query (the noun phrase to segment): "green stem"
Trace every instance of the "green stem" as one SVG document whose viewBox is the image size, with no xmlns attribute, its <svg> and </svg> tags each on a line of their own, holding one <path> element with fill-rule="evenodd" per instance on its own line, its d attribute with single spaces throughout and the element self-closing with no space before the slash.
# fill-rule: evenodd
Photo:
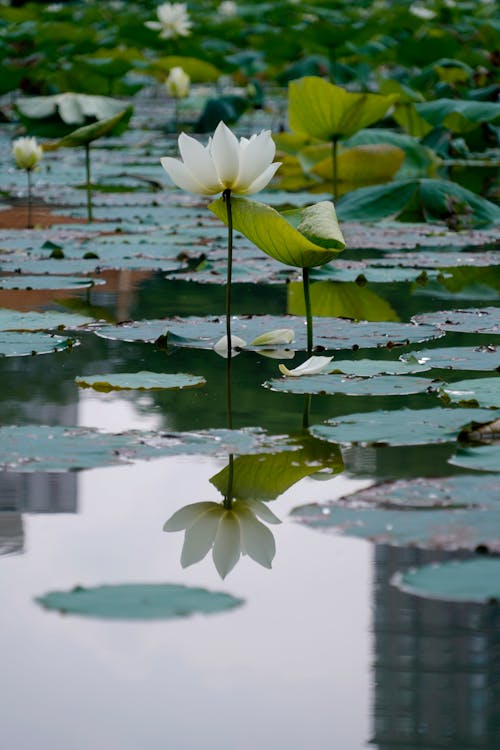
<svg viewBox="0 0 500 750">
<path fill-rule="evenodd" d="M 28 193 L 28 205 L 27 226 L 28 230 L 33 228 L 32 213 L 32 192 L 31 173 L 31 169 L 27 169 Z"/>
<path fill-rule="evenodd" d="M 307 326 L 307 351 L 309 358 L 312 354 L 313 346 L 313 324 L 310 294 L 309 273 L 309 269 L 305 267 L 302 269 L 303 275 L 303 286 L 305 307 Z"/>
<path fill-rule="evenodd" d="M 338 140 L 337 138 L 333 138 L 332 145 L 332 156 L 333 178 L 333 201 L 336 202 L 338 195 L 338 156 L 337 152 Z"/>
<path fill-rule="evenodd" d="M 229 454 L 228 471 L 228 476 L 227 491 L 223 502 L 224 508 L 228 510 L 232 508 L 233 494 L 234 468 L 234 458 L 233 454 Z"/>
<path fill-rule="evenodd" d="M 233 240 L 233 223 L 232 218 L 231 195 L 230 189 L 226 189 L 223 193 L 223 199 L 226 203 L 227 215 L 228 239 L 227 275 L 226 288 L 226 331 L 228 351 L 228 359 L 231 358 L 231 296 L 232 270 Z"/>
<path fill-rule="evenodd" d="M 310 422 L 310 416 L 312 396 L 311 394 L 306 394 L 305 399 L 305 403 L 304 407 L 302 425 L 303 429 L 308 429 Z"/>
<path fill-rule="evenodd" d="M 91 175 L 90 166 L 90 143 L 85 143 L 85 155 L 86 177 L 87 208 L 87 216 L 88 222 L 92 222 L 93 218 L 92 207 Z"/>
</svg>

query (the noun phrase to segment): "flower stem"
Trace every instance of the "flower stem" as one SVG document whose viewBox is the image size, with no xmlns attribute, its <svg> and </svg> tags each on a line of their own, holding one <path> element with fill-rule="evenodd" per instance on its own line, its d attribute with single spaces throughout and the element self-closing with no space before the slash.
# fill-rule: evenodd
<svg viewBox="0 0 500 750">
<path fill-rule="evenodd" d="M 333 137 L 332 144 L 332 156 L 333 178 L 333 201 L 336 202 L 338 195 L 338 153 L 337 155 L 338 139 Z"/>
<path fill-rule="evenodd" d="M 308 429 L 310 422 L 310 416 L 312 396 L 311 394 L 306 394 L 305 399 L 302 425 L 303 429 Z"/>
<path fill-rule="evenodd" d="M 92 222 L 93 218 L 92 207 L 91 177 L 90 166 L 90 144 L 86 142 L 85 147 L 85 155 L 86 177 L 87 206 L 87 216 L 88 222 Z"/>
<path fill-rule="evenodd" d="M 232 342 L 231 341 L 231 294 L 232 272 L 233 237 L 233 227 L 231 201 L 231 193 L 230 189 L 226 189 L 223 193 L 223 199 L 226 203 L 227 215 L 228 239 L 227 275 L 226 288 L 226 331 L 228 351 L 228 360 L 231 359 Z"/>
<path fill-rule="evenodd" d="M 229 453 L 228 472 L 227 490 L 223 502 L 224 508 L 228 510 L 231 509 L 233 500 L 233 492 L 234 470 L 234 455 Z"/>
<path fill-rule="evenodd" d="M 27 226 L 28 230 L 33 228 L 32 213 L 32 194 L 31 173 L 31 169 L 27 169 L 28 193 L 28 205 Z"/>
<path fill-rule="evenodd" d="M 307 350 L 308 356 L 312 356 L 313 342 L 313 324 L 310 295 L 309 274 L 309 269 L 304 266 L 302 270 L 303 274 L 303 286 L 305 306 L 307 326 Z"/>
</svg>

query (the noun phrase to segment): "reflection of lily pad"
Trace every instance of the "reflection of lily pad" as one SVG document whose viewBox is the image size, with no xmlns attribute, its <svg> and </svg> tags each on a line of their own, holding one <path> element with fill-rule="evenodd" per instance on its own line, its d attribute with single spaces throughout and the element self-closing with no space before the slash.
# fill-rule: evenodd
<svg viewBox="0 0 500 750">
<path fill-rule="evenodd" d="M 422 597 L 449 601 L 486 603 L 500 599 L 500 557 L 480 557 L 474 559 L 459 561 L 451 561 L 440 564 L 428 565 L 409 570 L 396 576 L 393 581 L 396 586 L 407 593 Z"/>
<path fill-rule="evenodd" d="M 436 408 L 416 410 L 406 409 L 387 411 L 379 411 L 351 414 L 344 417 L 336 418 L 310 428 L 310 432 L 316 437 L 336 443 L 368 445 L 372 444 L 403 445 L 419 445 L 451 442 L 455 441 L 462 428 L 470 422 L 486 422 L 491 416 L 491 412 L 481 409 Z"/>
<path fill-rule="evenodd" d="M 448 385 L 442 385 L 439 390 L 447 402 L 477 406 L 484 407 L 500 408 L 500 377 L 496 377 L 472 379 L 459 381 Z"/>
<path fill-rule="evenodd" d="M 463 310 L 442 311 L 420 314 L 413 317 L 412 320 L 420 324 L 434 325 L 446 331 L 455 331 L 465 333 L 481 333 L 500 334 L 500 307 L 486 307 L 484 308 L 474 308 Z"/>
<path fill-rule="evenodd" d="M 85 288 L 106 283 L 101 279 L 95 279 L 83 277 L 56 276 L 50 275 L 24 276 L 16 273 L 15 275 L 7 276 L 0 278 L 0 289 L 19 290 L 47 289 L 46 290 Z"/>
<path fill-rule="evenodd" d="M 44 471 L 53 472 L 87 469 L 104 466 L 121 465 L 135 461 L 180 455 L 217 455 L 231 453 L 238 454 L 272 452 L 296 449 L 286 438 L 270 436 L 256 428 L 233 430 L 214 429 L 197 432 L 170 432 L 165 434 L 156 432 L 130 431 L 117 434 L 105 433 L 89 428 L 34 425 L 0 427 L 0 469 L 20 472 Z"/>
<path fill-rule="evenodd" d="M 462 448 L 459 448 L 455 454 L 448 460 L 450 464 L 472 470 L 494 472 L 500 472 L 500 444 L 494 444 L 492 445 L 485 445 Z"/>
<path fill-rule="evenodd" d="M 400 323 L 380 322 L 376 323 L 358 322 L 333 318 L 314 318 L 314 338 L 316 346 L 326 349 L 345 349 L 369 347 L 390 347 L 438 338 L 443 334 L 436 328 Z M 155 342 L 160 336 L 168 335 L 170 343 L 180 346 L 210 349 L 225 333 L 225 322 L 222 317 L 205 318 L 201 317 L 188 317 L 156 320 L 142 321 L 116 326 L 104 326 L 96 330 L 97 335 L 114 340 Z M 292 316 L 271 316 L 263 315 L 234 318 L 232 326 L 232 334 L 247 341 L 251 341 L 270 330 L 277 328 L 291 328 L 295 334 L 293 348 L 297 350 L 305 350 L 307 346 L 307 333 L 303 318 Z"/>
<path fill-rule="evenodd" d="M 121 585 L 104 585 L 93 588 L 85 588 L 78 586 L 69 591 L 51 592 L 35 600 L 46 609 L 57 611 L 65 615 L 69 614 L 115 620 L 150 620 L 171 619 L 198 614 L 211 614 L 241 606 L 244 601 L 222 592 L 211 592 L 203 589 L 171 584 L 123 584 Z"/>
<path fill-rule="evenodd" d="M 400 357 L 403 363 L 421 365 L 431 368 L 443 369 L 460 370 L 491 371 L 500 368 L 500 350 L 493 346 L 480 346 L 478 347 L 447 347 L 411 352 Z"/>
<path fill-rule="evenodd" d="M 343 394 L 349 396 L 364 396 L 368 395 L 379 396 L 406 395 L 432 391 L 435 387 L 430 379 L 408 376 L 401 377 L 397 376 L 377 376 L 370 378 L 358 378 L 335 374 L 321 374 L 298 378 L 289 378 L 275 379 L 265 382 L 264 386 L 274 391 L 289 393 L 324 394 Z"/>
<path fill-rule="evenodd" d="M 206 383 L 204 377 L 181 373 L 158 373 L 142 371 L 135 373 L 115 373 L 103 375 L 83 376 L 75 378 L 77 385 L 84 388 L 92 388 L 97 391 L 106 392 L 114 390 L 159 390 L 180 389 L 200 386 Z"/>
<path fill-rule="evenodd" d="M 44 312 L 20 312 L 15 310 L 5 309 L 0 309 L 0 330 L 7 331 L 37 331 L 59 329 L 68 329 L 73 330 L 79 327 L 95 322 L 93 318 L 77 314 L 56 312 L 52 311 Z"/>
<path fill-rule="evenodd" d="M 29 355 L 46 354 L 64 350 L 76 346 L 79 342 L 74 339 L 70 339 L 43 333 L 39 333 L 8 331 L 0 331 L 0 357 L 28 356 Z"/>
</svg>

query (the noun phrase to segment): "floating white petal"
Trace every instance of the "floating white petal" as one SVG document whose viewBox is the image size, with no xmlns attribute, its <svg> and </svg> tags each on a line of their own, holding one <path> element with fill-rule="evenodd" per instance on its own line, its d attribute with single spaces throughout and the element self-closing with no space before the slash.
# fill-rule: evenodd
<svg viewBox="0 0 500 750">
<path fill-rule="evenodd" d="M 298 377 L 308 375 L 314 375 L 325 371 L 334 357 L 313 356 L 294 369 L 289 369 L 283 364 L 279 364 L 279 368 L 282 374 L 288 377 Z"/>
</svg>

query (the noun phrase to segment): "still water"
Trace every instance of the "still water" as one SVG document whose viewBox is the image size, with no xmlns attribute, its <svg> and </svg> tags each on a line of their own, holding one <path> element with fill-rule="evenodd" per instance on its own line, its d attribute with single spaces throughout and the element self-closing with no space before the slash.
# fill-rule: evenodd
<svg viewBox="0 0 500 750">
<path fill-rule="evenodd" d="M 309 529 L 289 519 L 290 511 L 301 504 L 331 500 L 385 478 L 429 472 L 429 449 L 368 449 L 344 451 L 345 472 L 328 478 L 304 477 L 269 504 L 283 523 L 273 528 L 277 552 L 270 572 L 244 556 L 225 580 L 220 579 L 210 557 L 184 570 L 179 564 L 183 535 L 164 533 L 163 524 L 180 506 L 199 501 L 221 501 L 210 479 L 227 464 L 227 459 L 204 457 L 164 458 L 132 465 L 63 474 L 1 473 L 0 537 L 1 659 L 4 688 L 0 711 L 3 746 L 17 750 L 74 750 L 199 749 L 348 750 L 402 748 L 498 749 L 500 738 L 500 625 L 498 608 L 419 599 L 400 592 L 389 584 L 393 572 L 443 555 L 379 546 Z M 39 423 L 89 426 L 117 432 L 130 429 L 190 430 L 225 426 L 224 362 L 213 353 L 179 350 L 170 355 L 146 345 L 109 342 L 90 335 L 74 351 L 43 357 L 4 359 L 1 363 L 2 408 L 5 424 Z M 245 601 L 227 612 L 152 622 L 112 621 L 67 615 L 43 609 L 35 600 L 50 591 L 123 583 L 171 583 L 222 591 Z M 276 372 L 276 362 L 245 353 L 234 359 L 233 426 L 261 425 L 276 434 L 301 430 L 302 397 L 268 393 L 258 385 Z M 149 396 L 109 394 L 78 390 L 73 381 L 77 373 L 167 368 L 206 375 L 211 389 Z M 129 317 L 154 316 L 159 297 L 164 300 L 163 316 L 169 312 L 171 285 L 153 277 L 131 286 L 126 302 Z M 313 397 L 312 420 L 354 410 L 340 397 Z M 252 299 L 253 309 L 284 306 L 285 290 L 280 287 Z M 189 304 L 217 311 L 219 290 L 208 290 Z M 94 304 L 112 308 L 124 298 L 96 290 Z M 433 448 L 434 471 L 444 467 L 449 448 Z M 250 292 L 243 288 L 236 297 L 243 312 Z M 355 410 L 375 408 L 361 397 Z M 186 305 L 185 315 L 200 312 Z"/>
</svg>

